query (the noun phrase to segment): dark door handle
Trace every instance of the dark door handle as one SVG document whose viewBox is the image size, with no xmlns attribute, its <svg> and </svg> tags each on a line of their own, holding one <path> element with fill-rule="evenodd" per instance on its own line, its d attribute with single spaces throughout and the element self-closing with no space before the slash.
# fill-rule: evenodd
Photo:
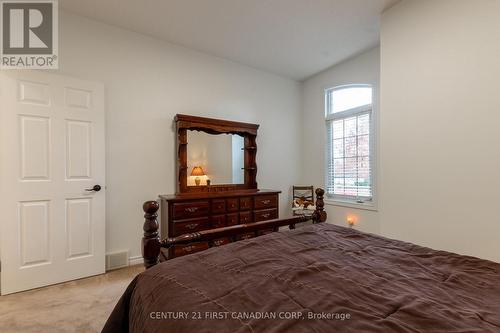
<svg viewBox="0 0 500 333">
<path fill-rule="evenodd" d="M 102 189 L 100 185 L 94 185 L 93 187 L 89 189 L 85 189 L 85 191 L 91 191 L 98 192 Z"/>
</svg>

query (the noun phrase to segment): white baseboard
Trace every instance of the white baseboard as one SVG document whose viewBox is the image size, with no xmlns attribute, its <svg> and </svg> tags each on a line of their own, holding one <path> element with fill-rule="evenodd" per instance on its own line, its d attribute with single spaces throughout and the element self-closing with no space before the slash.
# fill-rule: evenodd
<svg viewBox="0 0 500 333">
<path fill-rule="evenodd" d="M 106 254 L 106 271 L 109 271 L 135 265 L 143 264 L 143 256 L 135 256 L 129 257 L 127 249 L 123 251 L 112 252 Z"/>
<path fill-rule="evenodd" d="M 129 260 L 129 266 L 131 266 L 141 264 L 143 263 L 143 257 L 141 256 L 133 256 L 135 257 L 130 257 Z"/>
</svg>

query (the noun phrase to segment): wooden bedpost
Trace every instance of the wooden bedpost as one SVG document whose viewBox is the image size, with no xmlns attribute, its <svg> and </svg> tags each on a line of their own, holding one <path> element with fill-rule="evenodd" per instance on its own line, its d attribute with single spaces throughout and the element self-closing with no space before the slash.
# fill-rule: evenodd
<svg viewBox="0 0 500 333">
<path fill-rule="evenodd" d="M 158 202 L 154 201 L 148 201 L 143 204 L 143 209 L 145 213 L 145 221 L 143 226 L 144 234 L 142 241 L 142 254 L 145 268 L 147 269 L 155 265 L 159 262 L 160 249 L 160 240 L 158 232 L 159 225 L 157 221 L 157 212 L 159 208 Z"/>
<path fill-rule="evenodd" d="M 324 191 L 322 188 L 318 188 L 315 190 L 316 196 L 316 209 L 313 214 L 312 219 L 313 219 L 313 223 L 316 223 L 325 222 L 327 218 L 327 214 L 324 210 L 324 203 L 323 199 Z"/>
<path fill-rule="evenodd" d="M 313 224 L 318 223 L 325 222 L 327 218 L 327 214 L 324 210 L 324 203 L 323 199 L 324 191 L 322 188 L 318 188 L 315 190 L 316 196 L 316 208 L 311 217 Z M 289 229 L 291 230 L 295 229 L 295 224 L 293 223 L 289 225 Z"/>
</svg>

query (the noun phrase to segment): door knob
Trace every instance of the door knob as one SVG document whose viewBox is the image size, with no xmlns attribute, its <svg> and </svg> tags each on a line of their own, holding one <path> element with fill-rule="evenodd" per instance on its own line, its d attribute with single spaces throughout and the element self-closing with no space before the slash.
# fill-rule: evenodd
<svg viewBox="0 0 500 333">
<path fill-rule="evenodd" d="M 102 189 L 100 185 L 94 185 L 93 187 L 89 189 L 85 189 L 85 191 L 91 191 L 98 192 Z"/>
</svg>

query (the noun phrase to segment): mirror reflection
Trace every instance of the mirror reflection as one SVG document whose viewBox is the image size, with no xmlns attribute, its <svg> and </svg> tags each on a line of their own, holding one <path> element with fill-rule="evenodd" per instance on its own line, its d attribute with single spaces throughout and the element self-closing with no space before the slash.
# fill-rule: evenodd
<svg viewBox="0 0 500 333">
<path fill-rule="evenodd" d="M 206 186 L 209 179 L 211 185 L 230 184 L 244 184 L 244 153 L 243 149 L 244 145 L 244 139 L 242 136 L 230 134 L 221 134 L 215 135 L 199 131 L 188 131 L 187 136 L 187 163 L 188 167 L 187 178 L 187 186 Z"/>
</svg>

